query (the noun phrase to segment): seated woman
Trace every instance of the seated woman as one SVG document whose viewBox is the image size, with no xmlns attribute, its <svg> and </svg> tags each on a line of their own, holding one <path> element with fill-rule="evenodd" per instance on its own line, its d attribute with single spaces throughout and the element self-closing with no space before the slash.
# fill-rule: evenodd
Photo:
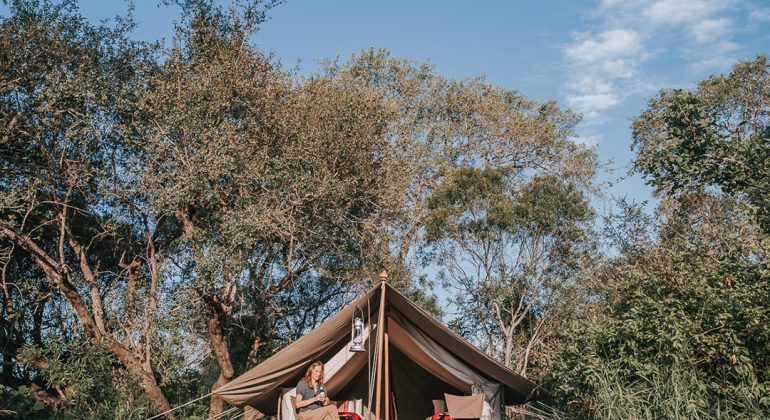
<svg viewBox="0 0 770 420">
<path fill-rule="evenodd" d="M 300 380 L 296 388 L 296 395 L 295 406 L 298 410 L 297 420 L 340 420 L 336 406 L 329 404 L 329 400 L 324 388 L 324 364 L 320 361 L 316 361 L 309 366 L 304 378 Z"/>
</svg>

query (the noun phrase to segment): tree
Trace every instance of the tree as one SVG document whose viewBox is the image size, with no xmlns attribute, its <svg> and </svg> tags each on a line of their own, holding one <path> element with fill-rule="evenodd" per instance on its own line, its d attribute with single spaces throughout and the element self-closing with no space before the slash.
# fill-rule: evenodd
<svg viewBox="0 0 770 420">
<path fill-rule="evenodd" d="M 125 35 L 133 23 L 120 19 L 115 27 L 88 25 L 69 2 L 55 6 L 48 3 L 17 1 L 12 4 L 10 16 L 3 19 L 0 29 L 1 73 L 0 114 L 0 153 L 3 157 L 2 186 L 2 239 L 4 246 L 13 247 L 12 257 L 23 253 L 45 277 L 44 290 L 55 291 L 63 297 L 76 318 L 76 329 L 95 346 L 103 348 L 119 361 L 123 369 L 132 373 L 159 411 L 170 408 L 153 371 L 153 317 L 156 307 L 162 249 L 167 242 L 169 233 L 163 220 L 157 219 L 137 194 L 132 178 L 136 153 L 129 139 L 113 128 L 121 123 L 136 87 L 135 64 L 143 59 L 140 46 L 126 39 Z M 8 278 L 4 276 L 5 315 L 11 315 L 13 294 L 8 291 Z M 39 305 L 46 305 L 46 299 L 38 298 Z"/>
<path fill-rule="evenodd" d="M 695 91 L 663 90 L 633 122 L 635 157 L 634 167 L 654 186 L 661 200 L 655 215 L 649 216 L 639 208 L 624 205 L 609 231 L 617 251 L 586 274 L 584 285 L 587 298 L 561 336 L 564 344 L 555 364 L 553 382 L 562 402 L 574 407 L 579 415 L 604 418 L 697 417 L 709 418 L 762 417 L 770 406 L 768 367 L 770 351 L 770 332 L 768 328 L 770 290 L 768 216 L 768 58 L 760 56 L 753 62 L 738 62 L 728 76 L 714 76 L 700 83 Z"/>
<path fill-rule="evenodd" d="M 463 170 L 503 171 L 504 187 L 487 193 L 517 201 L 521 194 L 550 194 L 550 188 L 567 198 L 589 186 L 595 167 L 595 153 L 568 140 L 578 117 L 550 103 L 538 103 L 480 80 L 449 81 L 429 67 L 373 50 L 306 79 L 284 71 L 251 43 L 251 36 L 275 2 L 244 2 L 226 11 L 209 0 L 169 1 L 183 8 L 183 17 L 170 44 L 141 44 L 127 39 L 134 22 L 118 17 L 114 25 L 89 26 L 70 1 L 62 5 L 18 0 L 0 26 L 0 153 L 3 165 L 0 183 L 0 240 L 2 379 L 24 407 L 31 392 L 57 415 L 113 417 L 136 411 L 166 412 L 170 401 L 188 401 L 187 396 L 221 385 L 326 318 L 386 267 L 395 285 L 430 310 L 437 311 L 436 300 L 419 284 L 428 227 L 441 191 L 451 190 Z M 533 303 L 525 320 L 516 321 L 535 330 L 542 311 Z M 213 416 L 222 411 L 222 402 L 214 397 L 208 410 Z M 81 360 L 91 360 L 99 369 L 85 370 Z M 198 416 L 205 408 L 199 405 L 184 413 Z"/>
<path fill-rule="evenodd" d="M 435 191 L 429 202 L 430 216 L 426 220 L 427 239 L 436 246 L 436 261 L 443 270 L 448 284 L 460 290 L 455 302 L 460 309 L 456 324 L 491 354 L 497 356 L 507 366 L 526 376 L 533 349 L 539 348 L 568 310 L 568 290 L 581 248 L 586 240 L 585 224 L 593 216 L 580 190 L 551 176 L 539 176 L 522 185 L 514 183 L 511 170 L 463 168 L 457 170 L 447 182 Z"/>
<path fill-rule="evenodd" d="M 649 102 L 648 108 L 633 122 L 634 147 L 637 151 L 633 169 L 642 173 L 659 193 L 670 195 L 701 190 L 718 191 L 736 196 L 745 195 L 756 208 L 758 218 L 766 232 L 770 232 L 770 67 L 767 56 L 758 56 L 755 60 L 736 63 L 729 75 L 713 76 L 701 82 L 694 91 L 680 90 L 663 90 Z"/>
<path fill-rule="evenodd" d="M 450 179 L 456 169 L 469 167 L 510 168 L 519 176 L 533 172 L 554 174 L 584 188 L 589 185 L 595 171 L 596 157 L 594 152 L 568 140 L 579 118 L 571 112 L 560 110 L 555 102 L 538 103 L 527 99 L 518 92 L 499 88 L 479 79 L 460 81 L 448 80 L 435 72 L 431 66 L 393 57 L 388 51 L 371 49 L 354 56 L 344 63 L 329 62 L 324 75 L 344 87 L 375 89 L 381 92 L 392 115 L 386 127 L 392 150 L 386 168 L 396 172 L 387 176 L 388 197 L 395 201 L 384 207 L 390 211 L 382 221 L 383 233 L 377 241 L 373 273 L 381 266 L 387 266 L 393 282 L 411 297 L 435 309 L 435 301 L 424 293 L 415 292 L 414 279 L 427 279 L 420 271 L 426 249 L 425 222 L 430 213 L 428 208 L 432 194 Z"/>
<path fill-rule="evenodd" d="M 198 8 L 178 30 L 178 35 L 161 68 L 151 75 L 138 97 L 143 116 L 131 127 L 144 140 L 147 165 L 142 181 L 150 192 L 150 200 L 164 215 L 173 215 L 184 233 L 175 244 L 188 293 L 180 295 L 206 319 L 208 339 L 220 373 L 212 388 L 220 387 L 233 378 L 236 371 L 256 365 L 263 343 L 276 339 L 275 318 L 281 316 L 278 300 L 287 298 L 295 286 L 310 286 L 313 282 L 349 280 L 361 265 L 361 251 L 383 204 L 383 163 L 388 151 L 383 128 L 386 116 L 379 93 L 364 89 L 344 89 L 323 78 L 298 81 L 282 71 L 249 42 L 251 23 L 241 15 L 228 15 L 214 6 Z M 232 349 L 248 347 L 244 365 L 234 364 Z M 210 415 L 221 413 L 222 401 L 213 397 Z M 345 294 L 345 287 L 330 287 L 337 297 Z M 237 325 L 251 326 L 238 331 Z"/>
<path fill-rule="evenodd" d="M 579 310 L 569 327 L 561 331 L 564 344 L 554 368 L 554 388 L 563 400 L 580 413 L 604 418 L 631 417 L 712 417 L 759 416 L 768 409 L 770 379 L 767 375 L 770 351 L 769 311 L 766 303 L 770 296 L 767 241 L 744 204 L 728 198 L 716 198 L 705 195 L 683 195 L 674 200 L 665 200 L 651 226 L 634 210 L 621 220 L 634 231 L 648 230 L 652 235 L 623 235 L 627 240 L 620 254 L 601 263 L 590 278 L 591 300 Z"/>
</svg>

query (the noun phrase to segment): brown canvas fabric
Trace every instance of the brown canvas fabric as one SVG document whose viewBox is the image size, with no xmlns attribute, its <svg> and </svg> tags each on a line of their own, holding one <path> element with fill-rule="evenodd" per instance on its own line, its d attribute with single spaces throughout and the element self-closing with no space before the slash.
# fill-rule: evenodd
<svg viewBox="0 0 770 420">
<path fill-rule="evenodd" d="M 274 411 L 274 406 L 279 393 L 279 387 L 294 386 L 304 374 L 307 367 L 314 361 L 320 359 L 342 341 L 349 338 L 350 331 L 349 327 L 351 316 L 357 305 L 365 307 L 367 300 L 379 294 L 379 289 L 374 289 L 360 299 L 344 308 L 337 314 L 326 321 L 321 325 L 268 359 L 227 384 L 217 389 L 214 393 L 230 404 L 239 406 L 247 404 L 265 413 Z M 372 306 L 378 306 L 378 299 L 371 299 Z M 334 390 L 329 386 L 329 391 L 332 395 Z"/>
<path fill-rule="evenodd" d="M 445 399 L 449 415 L 455 419 L 477 419 L 481 417 L 483 408 L 483 395 L 461 396 L 456 395 L 444 394 Z"/>
<path fill-rule="evenodd" d="M 467 393 L 471 392 L 471 384 L 464 382 L 459 378 L 449 372 L 422 350 L 399 324 L 391 319 L 389 319 L 388 328 L 388 333 L 390 337 L 390 343 L 402 352 L 414 362 L 433 375 L 460 390 Z"/>
<path fill-rule="evenodd" d="M 459 358 L 476 369 L 487 377 L 495 380 L 505 386 L 504 393 L 504 404 L 509 405 L 522 404 L 528 401 L 545 398 L 550 394 L 530 381 L 512 371 L 483 352 L 468 342 L 412 303 L 405 297 L 399 293 L 388 293 L 387 298 L 391 308 L 397 308 L 398 312 L 433 339 Z"/>
<path fill-rule="evenodd" d="M 470 393 L 470 388 L 474 385 L 467 375 L 457 376 L 455 368 L 461 363 L 466 373 L 470 370 L 476 372 L 472 376 L 501 384 L 502 402 L 509 405 L 518 404 L 544 397 L 548 394 L 533 383 L 511 371 L 463 339 L 419 308 L 389 285 L 385 285 L 386 295 L 386 310 L 391 347 L 396 349 L 411 363 L 420 367 L 426 384 L 435 381 L 445 384 L 448 392 Z M 231 405 L 249 405 L 267 414 L 274 414 L 280 387 L 289 387 L 295 385 L 309 364 L 318 359 L 326 362 L 347 345 L 349 340 L 351 315 L 357 306 L 371 311 L 366 318 L 376 322 L 381 288 L 378 286 L 309 333 L 285 348 L 264 362 L 213 392 Z M 332 396 L 352 382 L 358 383 L 361 375 L 366 376 L 366 353 L 359 353 L 349 357 L 334 375 L 327 376 L 327 388 Z M 438 390 L 414 389 L 400 382 L 398 372 L 391 371 L 391 388 L 395 391 L 399 389 L 415 392 L 414 399 L 426 397 L 424 402 L 430 411 L 431 399 L 427 395 Z M 426 340 L 441 351 L 425 352 Z M 444 360 L 436 360 L 439 354 L 451 355 L 451 363 Z M 406 414 L 396 401 L 402 418 Z M 373 340 L 376 335 L 376 325 L 371 332 Z M 365 394 L 344 397 L 365 398 Z"/>
</svg>

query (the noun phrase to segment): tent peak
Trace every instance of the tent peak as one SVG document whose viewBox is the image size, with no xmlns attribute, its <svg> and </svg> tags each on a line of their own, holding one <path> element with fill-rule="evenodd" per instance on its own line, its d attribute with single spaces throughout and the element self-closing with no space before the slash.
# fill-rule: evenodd
<svg viewBox="0 0 770 420">
<path fill-rule="evenodd" d="M 386 283 L 388 278 L 388 275 L 387 270 L 383 270 L 378 276 L 380 281 Z"/>
</svg>

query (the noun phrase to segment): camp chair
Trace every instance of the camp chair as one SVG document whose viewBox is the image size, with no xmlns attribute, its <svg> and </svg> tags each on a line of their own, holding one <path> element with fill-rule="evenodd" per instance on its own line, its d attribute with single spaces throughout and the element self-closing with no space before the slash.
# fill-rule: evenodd
<svg viewBox="0 0 770 420">
<path fill-rule="evenodd" d="M 296 388 L 287 388 L 281 387 L 278 399 L 277 420 L 296 420 L 295 393 Z"/>
<path fill-rule="evenodd" d="M 449 414 L 454 420 L 473 420 L 471 419 L 479 420 L 483 413 L 484 394 L 468 396 L 460 396 L 445 394 L 444 395 Z"/>
<path fill-rule="evenodd" d="M 337 407 L 340 420 L 362 420 L 358 413 L 356 413 L 356 401 L 346 400 L 336 402 Z"/>
</svg>

